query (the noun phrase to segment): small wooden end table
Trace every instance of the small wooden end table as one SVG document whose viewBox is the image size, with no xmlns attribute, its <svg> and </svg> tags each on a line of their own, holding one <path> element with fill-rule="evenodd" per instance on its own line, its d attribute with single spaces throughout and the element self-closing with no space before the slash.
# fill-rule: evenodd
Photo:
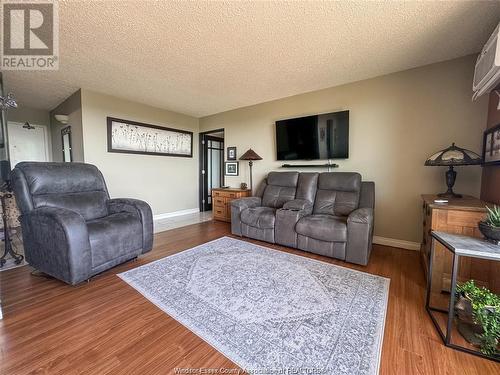
<svg viewBox="0 0 500 375">
<path fill-rule="evenodd" d="M 452 342 L 453 323 L 455 312 L 455 296 L 458 271 L 461 257 L 468 257 L 493 261 L 500 261 L 500 246 L 481 239 L 437 231 L 431 231 L 432 238 L 430 262 L 427 277 L 426 308 L 435 326 L 445 345 L 454 349 L 500 362 L 500 358 L 485 355 L 478 350 L 471 349 L 465 346 L 458 345 Z M 452 255 L 452 264 L 450 293 L 448 309 L 431 306 L 431 287 L 433 280 L 433 263 L 435 255 L 436 241 L 443 245 Z M 446 333 L 444 333 L 439 322 L 444 323 L 444 319 L 439 318 L 440 313 L 442 318 L 446 318 Z"/>
</svg>

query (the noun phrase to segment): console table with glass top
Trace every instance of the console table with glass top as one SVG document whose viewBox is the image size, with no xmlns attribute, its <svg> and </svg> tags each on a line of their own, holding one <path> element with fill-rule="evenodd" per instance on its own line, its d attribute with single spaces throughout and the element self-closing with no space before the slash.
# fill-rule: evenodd
<svg viewBox="0 0 500 375">
<path fill-rule="evenodd" d="M 495 262 L 500 261 L 500 246 L 478 238 L 436 231 L 431 232 L 432 239 L 430 260 L 427 278 L 426 308 L 443 341 L 446 346 L 462 351 L 500 362 L 500 357 L 494 357 L 485 355 L 479 351 L 477 347 L 467 342 L 461 335 L 454 320 L 455 312 L 455 297 L 457 281 L 460 265 L 463 264 L 460 259 L 466 257 L 481 259 Z M 448 252 L 447 256 L 451 256 L 451 284 L 449 290 L 442 290 L 438 294 L 432 286 L 433 282 L 441 275 L 436 275 L 433 264 L 437 248 Z M 443 246 L 437 247 L 435 242 L 439 242 Z M 499 293 L 500 291 L 491 290 L 495 293 Z"/>
</svg>

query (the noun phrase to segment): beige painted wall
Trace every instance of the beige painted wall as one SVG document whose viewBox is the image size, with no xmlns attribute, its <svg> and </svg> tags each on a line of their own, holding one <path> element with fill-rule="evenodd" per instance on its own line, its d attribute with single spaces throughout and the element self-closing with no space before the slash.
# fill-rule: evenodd
<svg viewBox="0 0 500 375">
<path fill-rule="evenodd" d="M 27 121 L 32 124 L 48 126 L 49 128 L 50 124 L 49 115 L 49 111 L 37 109 L 30 108 L 23 106 L 21 103 L 17 109 L 12 109 L 7 112 L 7 120 L 15 122 L 24 123 Z"/>
<path fill-rule="evenodd" d="M 84 162 L 83 135 L 82 120 L 81 97 L 81 90 L 78 90 L 55 108 L 50 113 L 52 147 L 52 156 L 54 161 L 61 162 L 63 161 L 62 148 L 62 141 L 61 130 L 71 125 L 71 139 L 72 161 L 77 162 Z M 56 120 L 54 116 L 58 114 L 65 115 L 69 115 L 68 124 L 63 124 Z"/>
<path fill-rule="evenodd" d="M 481 149 L 482 136 L 487 112 L 487 100 L 483 98 L 476 103 L 471 102 L 471 88 L 475 56 L 458 59 L 323 90 L 295 96 L 214 115 L 200 119 L 200 131 L 221 128 L 225 128 L 225 146 L 237 146 L 238 157 L 251 146 L 264 160 L 254 163 L 254 181 L 260 181 L 270 170 L 280 170 L 281 162 L 276 161 L 274 122 L 278 119 L 344 110 L 350 110 L 350 159 L 336 161 L 340 166 L 337 171 L 359 171 L 365 180 L 373 180 L 376 184 L 376 214 L 375 235 L 416 242 L 420 242 L 422 220 L 420 194 L 445 191 L 444 173 L 446 168 L 423 166 L 426 157 L 438 150 L 448 146 L 453 142 L 479 153 Z M 481 166 L 459 167 L 455 191 L 479 196 Z M 240 161 L 240 177 L 226 177 L 226 183 L 237 187 L 241 181 L 248 181 L 248 164 Z"/>
<path fill-rule="evenodd" d="M 111 197 L 126 197 L 142 199 L 148 202 L 152 207 L 154 215 L 189 209 L 198 209 L 198 130 L 199 122 L 196 118 L 86 90 L 82 90 L 82 103 L 83 137 L 85 153 L 85 162 L 95 164 L 102 172 L 106 180 Z M 111 153 L 107 152 L 107 127 L 106 120 L 108 116 L 190 131 L 194 132 L 193 143 L 193 158 Z"/>
</svg>

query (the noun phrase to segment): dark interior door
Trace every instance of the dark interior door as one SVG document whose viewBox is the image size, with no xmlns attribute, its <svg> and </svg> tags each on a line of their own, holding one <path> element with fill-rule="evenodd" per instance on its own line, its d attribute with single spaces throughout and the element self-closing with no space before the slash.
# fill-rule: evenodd
<svg viewBox="0 0 500 375">
<path fill-rule="evenodd" d="M 224 172 L 223 168 L 224 164 L 224 139 L 204 134 L 201 134 L 201 154 L 202 158 L 201 163 L 201 174 L 200 179 L 201 183 L 200 206 L 200 211 L 208 211 L 212 209 L 212 201 L 211 190 L 214 188 L 218 188 L 224 185 Z"/>
</svg>

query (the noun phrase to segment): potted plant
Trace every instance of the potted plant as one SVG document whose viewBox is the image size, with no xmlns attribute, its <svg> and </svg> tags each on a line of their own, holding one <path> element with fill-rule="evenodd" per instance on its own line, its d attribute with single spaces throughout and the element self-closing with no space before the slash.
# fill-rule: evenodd
<svg viewBox="0 0 500 375">
<path fill-rule="evenodd" d="M 476 286 L 473 280 L 458 284 L 456 294 L 457 302 L 455 306 L 456 315 L 460 323 L 471 328 L 468 332 L 472 332 L 475 336 L 476 340 L 471 340 L 464 336 L 469 341 L 480 346 L 480 349 L 483 354 L 490 356 L 500 356 L 499 348 L 500 334 L 500 296 L 496 295 L 485 288 Z M 459 324 L 459 331 L 463 332 Z"/>
<path fill-rule="evenodd" d="M 494 205 L 493 209 L 486 207 L 488 211 L 487 215 L 486 220 L 478 222 L 479 229 L 484 236 L 489 240 L 497 243 L 500 242 L 500 207 Z"/>
</svg>

